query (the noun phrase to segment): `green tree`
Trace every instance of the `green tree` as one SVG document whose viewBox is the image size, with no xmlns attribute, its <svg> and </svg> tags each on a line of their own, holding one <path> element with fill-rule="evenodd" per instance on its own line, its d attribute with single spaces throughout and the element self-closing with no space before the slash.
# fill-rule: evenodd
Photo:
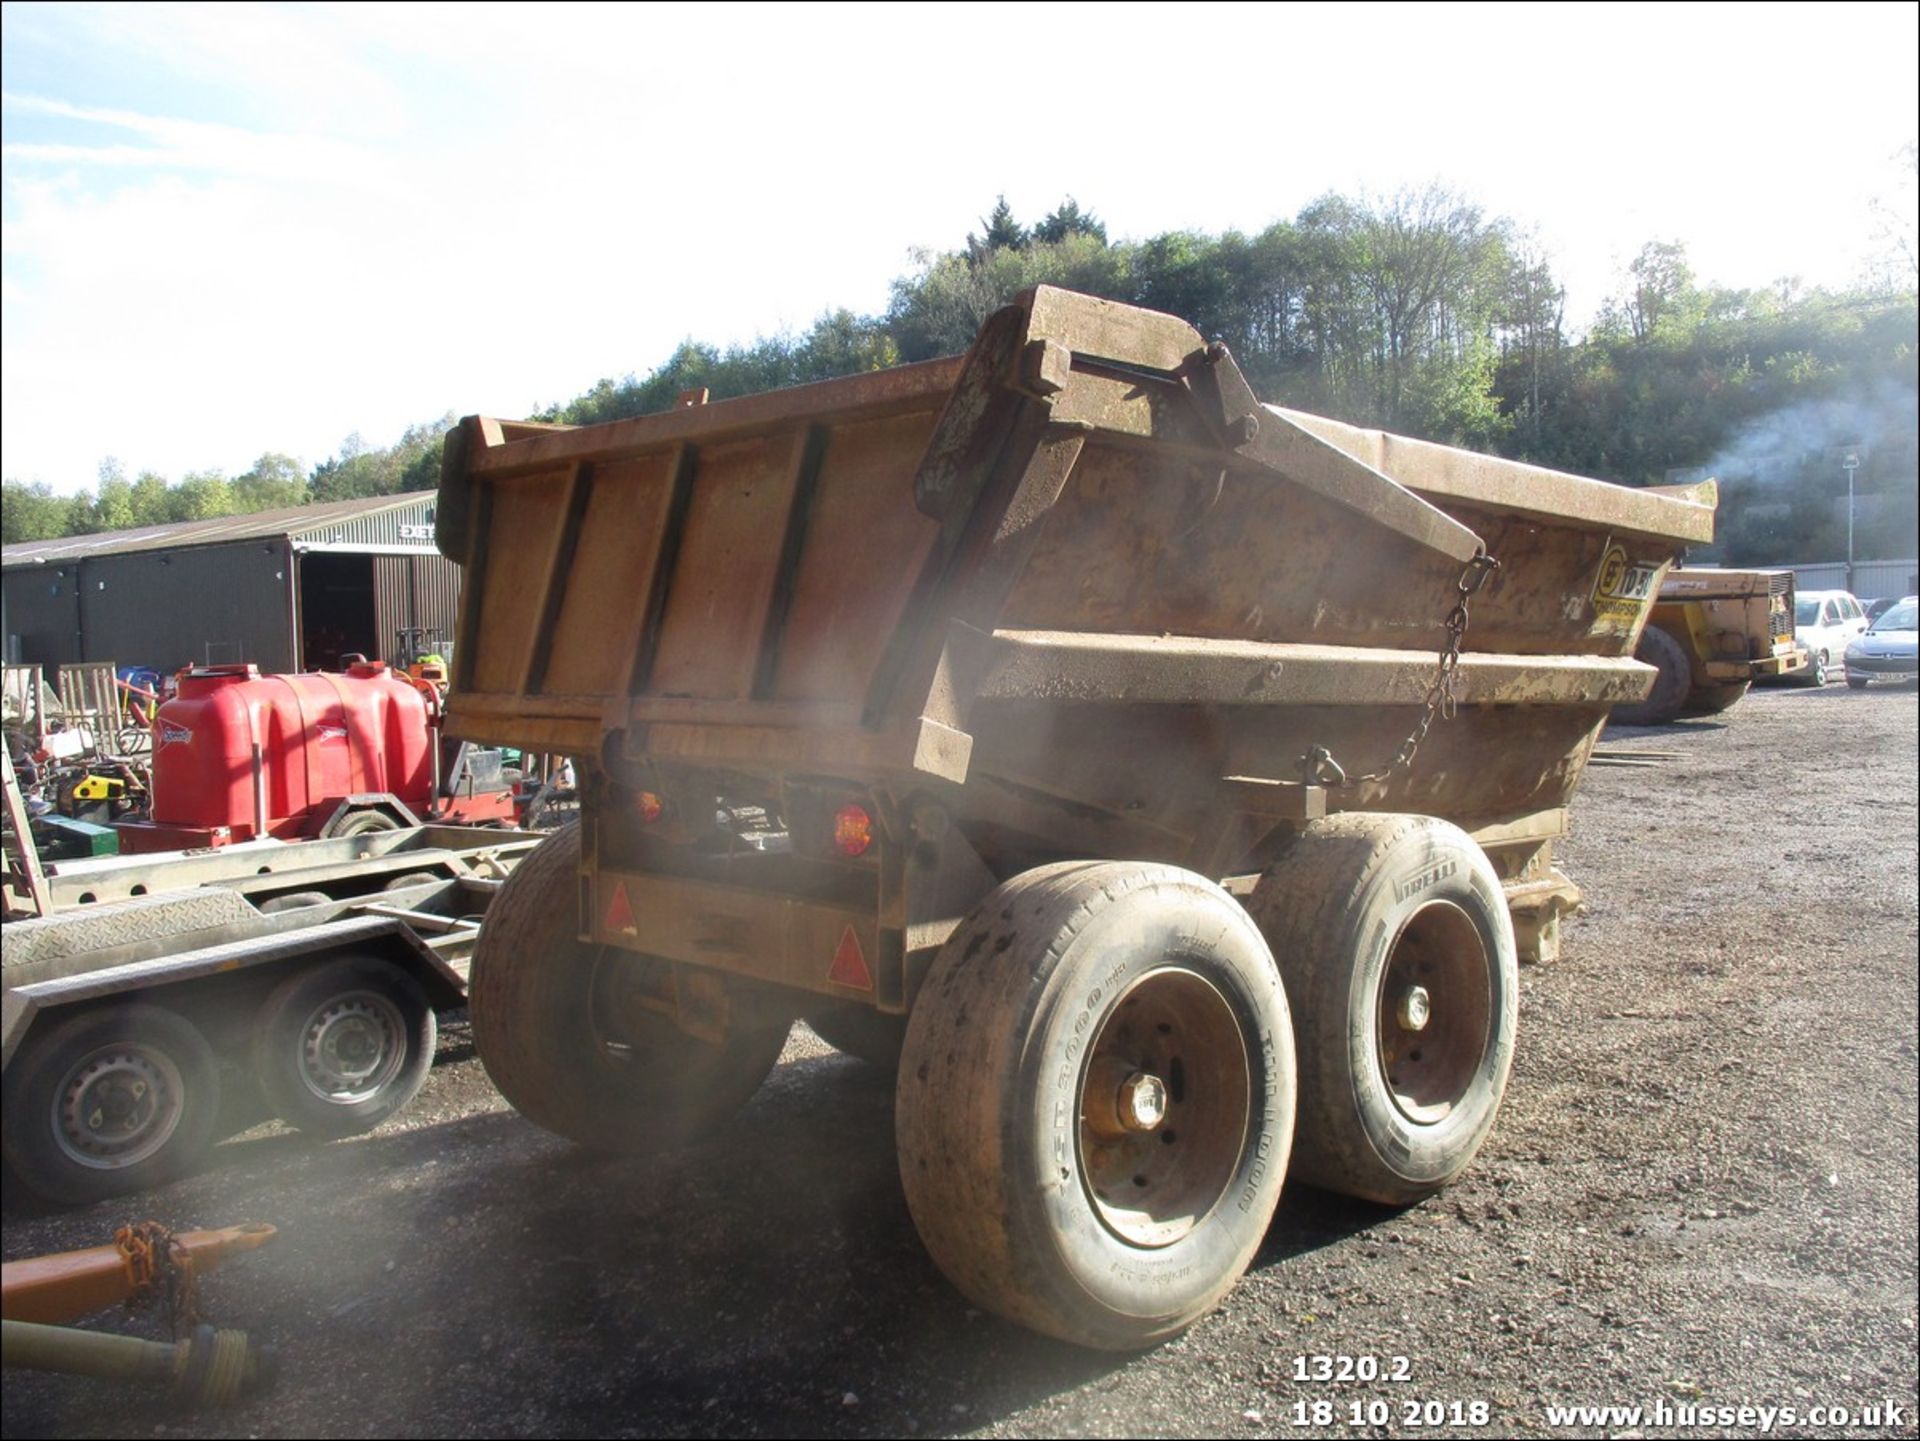
<svg viewBox="0 0 1920 1441">
<path fill-rule="evenodd" d="M 1023 248 L 1028 242 L 1027 232 L 1017 221 L 1003 193 L 998 197 L 994 208 L 981 222 L 983 233 L 978 239 L 970 233 L 967 239 L 967 252 L 970 259 L 977 263 L 987 260 L 998 250 Z"/>
<path fill-rule="evenodd" d="M 93 501 L 89 529 L 101 531 L 112 531 L 133 528 L 137 523 L 132 502 L 132 486 L 122 475 L 116 474 L 109 477 L 103 477 Z"/>
<path fill-rule="evenodd" d="M 1628 266 L 1629 283 L 1622 301 L 1622 312 L 1633 337 L 1643 342 L 1653 338 L 1663 322 L 1679 323 L 1692 312 L 1689 303 L 1695 296 L 1694 277 L 1683 246 L 1676 242 L 1649 241 Z"/>
<path fill-rule="evenodd" d="M 83 490 L 64 500 L 65 517 L 61 534 L 90 534 L 98 530 L 94 514 L 94 498 L 91 492 Z"/>
<path fill-rule="evenodd" d="M 8 478 L 0 487 L 0 539 L 9 544 L 57 538 L 67 533 L 68 501 L 54 493 L 50 485 L 44 482 L 28 483 Z"/>
<path fill-rule="evenodd" d="M 232 482 L 233 502 L 240 512 L 253 512 L 295 507 L 308 503 L 309 491 L 305 470 L 297 460 L 282 453 L 268 452 L 261 455 L 249 469 Z"/>
<path fill-rule="evenodd" d="M 1043 244 L 1056 244 L 1074 235 L 1087 235 L 1102 245 L 1108 244 L 1107 228 L 1092 212 L 1081 208 L 1075 199 L 1070 196 L 1033 227 L 1031 240 Z"/>
<path fill-rule="evenodd" d="M 1497 323 L 1498 356 L 1494 388 L 1504 412 L 1512 417 L 1517 453 L 1531 458 L 1542 448 L 1552 413 L 1564 394 L 1569 376 L 1567 337 L 1564 330 L 1565 294 L 1537 242 L 1528 239 L 1512 247 Z"/>
<path fill-rule="evenodd" d="M 180 521 L 218 518 L 235 513 L 233 487 L 219 470 L 188 473 L 171 490 L 172 519 Z"/>
<path fill-rule="evenodd" d="M 163 524 L 174 519 L 170 489 L 165 478 L 152 471 L 143 471 L 132 484 L 129 493 L 130 524 L 141 527 Z"/>
<path fill-rule="evenodd" d="M 369 447 L 357 431 L 346 438 L 335 456 L 321 462 L 314 469 L 311 492 L 315 501 L 336 501 L 391 494 L 396 488 L 398 469 L 388 451 Z"/>
</svg>

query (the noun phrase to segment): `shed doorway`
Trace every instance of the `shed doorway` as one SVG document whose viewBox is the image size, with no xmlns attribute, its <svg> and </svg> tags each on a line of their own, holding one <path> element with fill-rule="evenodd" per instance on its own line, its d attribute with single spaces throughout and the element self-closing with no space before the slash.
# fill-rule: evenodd
<svg viewBox="0 0 1920 1441">
<path fill-rule="evenodd" d="M 299 559 L 300 644 L 298 668 L 305 671 L 341 671 L 343 655 L 358 654 L 373 660 L 383 654 L 376 617 L 373 556 L 308 552 Z"/>
</svg>

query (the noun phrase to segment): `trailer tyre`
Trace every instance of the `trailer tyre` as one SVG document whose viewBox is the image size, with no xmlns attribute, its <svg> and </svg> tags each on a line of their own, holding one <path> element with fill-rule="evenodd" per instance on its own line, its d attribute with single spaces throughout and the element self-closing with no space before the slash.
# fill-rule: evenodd
<svg viewBox="0 0 1920 1441">
<path fill-rule="evenodd" d="M 399 830 L 403 827 L 398 819 L 384 811 L 373 809 L 364 809 L 349 813 L 322 831 L 322 836 L 334 838 Z"/>
<path fill-rule="evenodd" d="M 734 1115 L 750 1099 L 777 1060 L 789 1027 L 737 1030 L 719 1045 L 695 1038 L 642 1005 L 621 1002 L 622 982 L 643 979 L 649 959 L 577 939 L 581 837 L 577 821 L 553 833 L 509 876 L 490 906 L 471 966 L 469 1006 L 477 1050 L 493 1083 L 516 1109 L 540 1126 L 592 1149 L 628 1154 L 646 1153 L 696 1141 Z"/>
<path fill-rule="evenodd" d="M 253 1038 L 253 1065 L 271 1109 L 285 1122 L 311 1137 L 338 1138 L 371 1131 L 405 1106 L 424 1085 L 434 1056 L 438 1023 L 424 992 L 412 975 L 379 957 L 349 957 L 287 976 L 263 1003 Z"/>
<path fill-rule="evenodd" d="M 1643 726 L 1664 724 L 1676 717 L 1686 701 L 1691 682 L 1691 668 L 1687 657 L 1679 642 L 1659 625 L 1647 624 L 1636 649 L 1635 659 L 1655 667 L 1656 674 L 1652 689 L 1644 700 L 1633 704 L 1614 706 L 1610 719 L 1617 724 Z"/>
<path fill-rule="evenodd" d="M 196 1166 L 211 1143 L 220 1105 L 220 1088 L 215 1055 L 197 1027 L 171 1010 L 148 1004 L 123 1004 L 76 1014 L 30 1039 L 8 1069 L 1 1145 L 16 1174 L 32 1190 L 52 1201 L 79 1205 L 168 1183 Z"/>
<path fill-rule="evenodd" d="M 1734 683 L 1711 685 L 1696 689 L 1689 697 L 1687 709 L 1695 714 L 1717 714 L 1725 711 L 1745 697 L 1751 688 L 1751 682 L 1743 681 Z"/>
<path fill-rule="evenodd" d="M 866 1006 L 854 1004 L 806 1016 L 807 1023 L 820 1038 L 839 1051 L 889 1073 L 898 1071 L 907 1025 L 906 1017 L 883 1013 Z"/>
<path fill-rule="evenodd" d="M 1498 878 L 1483 851 L 1459 828 L 1430 816 L 1348 814 L 1312 822 L 1296 835 L 1254 889 L 1247 906 L 1268 941 L 1294 1006 L 1301 1086 L 1294 1174 L 1313 1185 L 1384 1204 L 1408 1205 L 1439 1190 L 1461 1175 L 1491 1130 L 1511 1068 L 1517 1016 L 1518 970 L 1513 926 Z"/>
<path fill-rule="evenodd" d="M 266 915 L 276 915 L 331 904 L 335 898 L 323 891 L 310 890 L 273 897 L 258 903 L 259 912 Z"/>
<path fill-rule="evenodd" d="M 914 1002 L 896 1091 L 896 1133 L 903 1186 L 917 1229 L 942 1272 L 976 1304 L 1037 1330 L 1083 1345 L 1123 1351 L 1174 1337 L 1219 1302 L 1249 1264 L 1268 1227 L 1288 1164 L 1295 1094 L 1293 1043 L 1286 998 L 1263 939 L 1236 903 L 1209 880 L 1167 865 L 1068 862 L 1025 873 L 994 891 L 942 948 Z"/>
</svg>

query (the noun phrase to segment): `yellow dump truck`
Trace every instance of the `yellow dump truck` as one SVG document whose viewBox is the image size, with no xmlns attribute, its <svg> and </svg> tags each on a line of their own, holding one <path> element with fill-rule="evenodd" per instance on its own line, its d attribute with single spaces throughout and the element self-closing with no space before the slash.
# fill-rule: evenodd
<svg viewBox="0 0 1920 1441">
<path fill-rule="evenodd" d="M 1095 1347 L 1139 1348 L 1180 1332 L 1224 1296 L 1260 1246 L 1286 1176 L 1395 1205 L 1424 1198 L 1461 1174 L 1491 1129 L 1513 1058 L 1520 955 L 1549 953 L 1577 890 L 1552 862 L 1574 790 L 1611 707 L 1642 698 L 1653 673 L 1631 656 L 1661 576 L 1686 546 L 1712 537 L 1714 487 L 1635 491 L 1261 405 L 1226 349 L 1167 316 L 1041 286 L 989 318 L 966 355 L 578 429 L 471 417 L 447 438 L 437 542 L 465 567 L 450 724 L 456 733 L 579 758 L 582 816 L 519 867 L 494 902 L 473 966 L 471 1011 L 478 1053 L 507 1100 L 548 1129 L 602 1150 L 648 1151 L 712 1133 L 757 1090 L 798 1016 L 842 1048 L 898 1065 L 894 1132 L 909 1210 L 935 1261 L 975 1303 L 1035 1329 Z"/>
<path fill-rule="evenodd" d="M 1726 710 L 1746 694 L 1755 678 L 1791 674 L 1805 667 L 1808 655 L 1796 644 L 1793 572 L 1698 569 L 1673 569 L 1665 576 L 1635 654 L 1657 671 L 1652 689 L 1644 700 L 1615 708 L 1614 721 L 1632 725 L 1662 724 L 1684 714 L 1711 714 Z"/>
</svg>

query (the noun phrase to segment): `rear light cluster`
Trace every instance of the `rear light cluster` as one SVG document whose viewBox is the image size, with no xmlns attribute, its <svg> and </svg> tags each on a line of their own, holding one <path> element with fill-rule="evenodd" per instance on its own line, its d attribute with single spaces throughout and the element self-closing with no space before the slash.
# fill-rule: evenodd
<svg viewBox="0 0 1920 1441">
<path fill-rule="evenodd" d="M 849 800 L 830 810 L 838 798 L 815 791 L 787 795 L 795 810 L 787 816 L 774 806 L 737 802 L 724 795 L 714 795 L 715 836 L 727 836 L 729 846 L 744 844 L 759 850 L 812 852 L 818 856 L 823 850 L 850 859 L 871 855 L 879 835 L 875 815 L 868 805 Z M 685 833 L 687 816 L 701 811 L 697 800 L 680 793 L 679 805 L 662 793 L 642 789 L 631 793 L 632 813 L 648 829 L 668 822 L 675 838 L 700 844 L 702 833 Z"/>
<path fill-rule="evenodd" d="M 859 857 L 871 847 L 873 840 L 873 819 L 867 810 L 856 804 L 848 803 L 834 812 L 832 834 L 834 846 L 842 854 L 849 857 Z"/>
</svg>

